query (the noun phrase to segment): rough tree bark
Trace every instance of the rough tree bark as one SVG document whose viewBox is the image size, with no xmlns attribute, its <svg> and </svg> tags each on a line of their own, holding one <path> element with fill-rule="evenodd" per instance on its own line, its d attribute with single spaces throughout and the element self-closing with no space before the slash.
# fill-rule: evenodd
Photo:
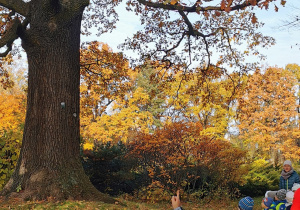
<svg viewBox="0 0 300 210">
<path fill-rule="evenodd" d="M 22 46 L 27 53 L 28 63 L 28 98 L 26 118 L 21 153 L 15 170 L 11 178 L 0 194 L 10 197 L 17 197 L 27 200 L 42 200 L 50 198 L 60 200 L 68 199 L 101 200 L 108 202 L 115 202 L 112 198 L 97 191 L 91 183 L 85 174 L 80 160 L 79 145 L 80 138 L 79 127 L 79 96 L 80 74 L 79 58 L 81 21 L 83 10 L 87 3 L 83 4 L 79 1 L 78 5 L 63 5 L 73 2 L 71 1 L 32 0 L 29 7 L 30 21 L 30 28 L 19 28 L 17 33 L 22 40 Z"/>
</svg>

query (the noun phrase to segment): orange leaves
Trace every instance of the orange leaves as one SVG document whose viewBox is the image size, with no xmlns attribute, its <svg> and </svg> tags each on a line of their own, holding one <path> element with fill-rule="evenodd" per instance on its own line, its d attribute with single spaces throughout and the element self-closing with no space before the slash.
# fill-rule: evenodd
<svg viewBox="0 0 300 210">
<path fill-rule="evenodd" d="M 148 192 L 152 188 L 159 188 L 165 191 L 174 191 L 179 188 L 192 187 L 192 183 L 202 180 L 210 182 L 205 179 L 209 177 L 216 183 L 221 186 L 225 186 L 229 181 L 238 181 L 241 175 L 238 171 L 240 165 L 243 161 L 242 158 L 246 153 L 234 147 L 228 142 L 221 140 L 216 140 L 200 134 L 202 129 L 201 124 L 197 123 L 178 122 L 166 125 L 161 129 L 156 130 L 154 134 L 139 133 L 136 137 L 134 141 L 130 143 L 130 151 L 129 156 L 138 158 L 141 162 L 141 166 L 147 170 L 151 179 L 152 183 L 148 188 Z M 205 176 L 202 170 L 208 171 Z"/>
<path fill-rule="evenodd" d="M 162 28 L 164 24 L 163 22 L 160 22 L 159 25 L 160 28 Z"/>
<path fill-rule="evenodd" d="M 299 154 L 300 150 L 295 146 L 295 140 L 293 136 L 298 132 L 297 121 L 296 123 L 297 109 L 295 90 L 296 78 L 289 71 L 277 68 L 269 68 L 263 73 L 257 71 L 250 78 L 245 94 L 239 101 L 239 117 L 240 123 L 239 127 L 240 131 L 240 136 L 246 145 L 251 144 L 253 148 L 258 147 L 259 154 L 255 149 L 249 152 L 256 155 L 256 156 L 261 155 L 261 157 L 274 158 L 273 155 L 279 151 L 286 158 L 291 158 L 291 154 Z"/>
<path fill-rule="evenodd" d="M 222 0 L 220 5 L 220 9 L 223 11 L 230 12 L 231 10 L 231 5 L 233 0 Z"/>
<path fill-rule="evenodd" d="M 257 23 L 257 16 L 256 18 L 255 14 L 253 14 L 251 20 L 251 21 L 253 24 Z"/>
<path fill-rule="evenodd" d="M 225 10 L 226 6 L 226 2 L 227 1 L 223 0 L 221 2 L 221 10 Z"/>
<path fill-rule="evenodd" d="M 171 0 L 170 3 L 171 5 L 175 5 L 178 1 L 179 0 Z"/>
<path fill-rule="evenodd" d="M 253 6 L 257 5 L 257 0 L 248 0 L 249 3 Z"/>
<path fill-rule="evenodd" d="M 105 110 L 110 101 L 115 99 L 123 95 L 130 89 L 131 85 L 129 77 L 130 74 L 134 74 L 132 70 L 128 66 L 128 61 L 124 59 L 122 53 L 113 53 L 111 49 L 105 44 L 97 42 L 93 42 L 81 50 L 81 91 L 82 111 L 86 113 L 89 112 L 92 117 L 91 110 L 94 109 L 94 116 L 101 115 Z"/>
<path fill-rule="evenodd" d="M 221 12 L 217 11 L 215 11 L 215 15 L 218 17 L 221 16 Z"/>
</svg>

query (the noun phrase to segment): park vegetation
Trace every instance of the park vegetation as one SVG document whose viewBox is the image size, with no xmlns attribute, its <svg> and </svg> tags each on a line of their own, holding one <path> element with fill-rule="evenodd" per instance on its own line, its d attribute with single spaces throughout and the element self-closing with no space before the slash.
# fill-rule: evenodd
<svg viewBox="0 0 300 210">
<path fill-rule="evenodd" d="M 300 153 L 299 142 L 299 83 L 300 67 L 296 64 L 289 64 L 284 68 L 270 67 L 240 74 L 235 72 L 225 75 L 212 66 L 203 73 L 187 73 L 176 65 L 176 71 L 156 61 L 149 60 L 135 68 L 130 68 L 128 60 L 120 53 L 114 53 L 107 44 L 94 41 L 82 46 L 80 60 L 80 96 L 81 162 L 86 174 L 98 191 L 114 196 L 126 194 L 140 200 L 155 202 L 166 200 L 178 189 L 182 190 L 185 199 L 192 200 L 223 197 L 235 198 L 244 194 L 255 196 L 262 195 L 266 190 L 277 189 L 280 166 L 284 159 L 296 160 Z M 16 166 L 20 152 L 25 118 L 27 85 L 25 70 L 14 70 L 7 68 L 10 85 L 1 89 L 0 100 L 0 190 L 8 182 Z M 16 189 L 15 194 L 24 192 L 21 185 Z"/>
</svg>

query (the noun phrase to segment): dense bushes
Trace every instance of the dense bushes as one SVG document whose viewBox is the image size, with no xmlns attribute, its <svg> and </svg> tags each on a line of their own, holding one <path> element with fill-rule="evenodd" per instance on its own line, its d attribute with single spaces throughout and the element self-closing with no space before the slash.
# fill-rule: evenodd
<svg viewBox="0 0 300 210">
<path fill-rule="evenodd" d="M 226 191 L 232 188 L 232 183 L 238 183 L 246 171 L 240 171 L 240 165 L 244 162 L 245 152 L 232 146 L 229 142 L 200 135 L 202 129 L 201 125 L 193 123 L 174 123 L 157 130 L 154 134 L 141 134 L 136 137 L 135 141 L 130 144 L 128 156 L 134 157 L 139 160 L 139 171 L 147 171 L 151 180 L 151 184 L 144 188 L 140 198 L 146 199 L 156 197 L 158 190 L 160 199 L 169 199 L 169 195 L 174 193 L 178 189 L 183 189 L 187 194 L 191 195 L 196 193 L 198 197 L 203 197 L 211 193 L 219 190 Z"/>
<path fill-rule="evenodd" d="M 94 185 L 99 191 L 107 193 L 111 195 L 117 195 L 123 193 L 131 193 L 140 186 L 147 183 L 146 179 L 141 177 L 145 177 L 147 176 L 134 172 L 137 163 L 134 159 L 128 158 L 124 158 L 127 153 L 127 149 L 125 145 L 120 142 L 116 145 L 112 145 L 110 142 L 104 143 L 95 142 L 94 146 L 92 150 L 82 150 L 82 162 L 87 175 L 89 176 L 91 181 Z"/>
<path fill-rule="evenodd" d="M 240 186 L 240 190 L 242 194 L 252 196 L 264 195 L 267 190 L 278 190 L 280 173 L 282 169 L 283 168 L 277 168 L 273 167 L 273 165 L 266 161 L 262 159 L 259 159 L 248 165 L 249 168 L 249 172 L 244 177 L 246 184 L 242 186 Z"/>
<path fill-rule="evenodd" d="M 254 196 L 263 195 L 266 190 L 276 190 L 278 186 L 280 172 L 281 168 L 277 169 L 266 161 L 259 159 L 250 164 L 244 164 L 245 152 L 232 146 L 229 142 L 210 138 L 206 136 L 199 135 L 202 126 L 191 124 L 174 123 L 176 124 L 168 125 L 152 134 L 146 134 L 140 133 L 130 144 L 125 145 L 120 142 L 116 145 L 96 142 L 92 150 L 82 150 L 82 161 L 86 172 L 97 189 L 103 192 L 113 195 L 118 195 L 124 193 L 130 193 L 135 195 L 138 199 L 151 200 L 169 200 L 170 196 L 179 188 L 184 190 L 184 195 L 189 197 L 189 199 L 198 198 L 203 198 L 207 196 L 228 197 L 237 193 L 241 193 L 245 195 Z M 20 150 L 22 133 L 18 131 L 14 132 L 4 132 L 0 139 L 0 190 L 8 180 L 14 169 Z"/>
<path fill-rule="evenodd" d="M 15 132 L 9 131 L 11 132 L 4 131 L 2 135 L 1 137 L 0 135 L 0 190 L 1 190 L 9 179 L 16 165 L 18 157 L 20 152 L 21 144 L 22 133 L 20 132 Z"/>
<path fill-rule="evenodd" d="M 240 165 L 244 162 L 245 152 L 232 146 L 229 142 L 199 135 L 202 128 L 199 124 L 189 123 L 175 123 L 170 125 L 166 125 L 163 129 L 159 129 L 153 134 L 149 134 L 141 133 L 128 145 L 95 144 L 93 151 L 85 150 L 83 161 L 84 167 L 92 182 L 100 191 L 115 195 L 124 192 L 130 193 L 134 192 L 139 199 L 150 200 L 169 200 L 171 195 L 178 189 L 184 190 L 186 195 L 202 198 L 210 194 L 216 194 L 216 192 L 222 192 L 235 193 L 242 176 L 248 171 L 240 169 Z"/>
</svg>

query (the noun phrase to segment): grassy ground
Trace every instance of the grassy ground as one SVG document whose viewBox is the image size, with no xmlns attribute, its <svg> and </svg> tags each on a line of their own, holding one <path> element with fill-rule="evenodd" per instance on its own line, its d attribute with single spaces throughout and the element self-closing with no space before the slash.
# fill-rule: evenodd
<svg viewBox="0 0 300 210">
<path fill-rule="evenodd" d="M 29 202 L 25 203 L 7 202 L 0 203 L 0 209 L 10 209 L 27 210 L 31 209 L 40 210 L 73 209 L 97 210 L 153 210 L 159 209 L 166 210 L 172 210 L 170 202 L 162 203 L 158 204 L 137 202 L 125 200 L 122 198 L 117 198 L 118 203 L 114 204 L 107 204 L 100 202 L 73 201 L 55 202 Z M 193 203 L 183 203 L 184 210 L 235 210 L 237 206 L 238 200 L 234 201 L 219 201 L 212 201 L 208 203 L 201 203 L 197 204 Z M 255 202 L 254 210 L 261 210 L 260 204 L 262 197 L 254 198 Z"/>
</svg>

